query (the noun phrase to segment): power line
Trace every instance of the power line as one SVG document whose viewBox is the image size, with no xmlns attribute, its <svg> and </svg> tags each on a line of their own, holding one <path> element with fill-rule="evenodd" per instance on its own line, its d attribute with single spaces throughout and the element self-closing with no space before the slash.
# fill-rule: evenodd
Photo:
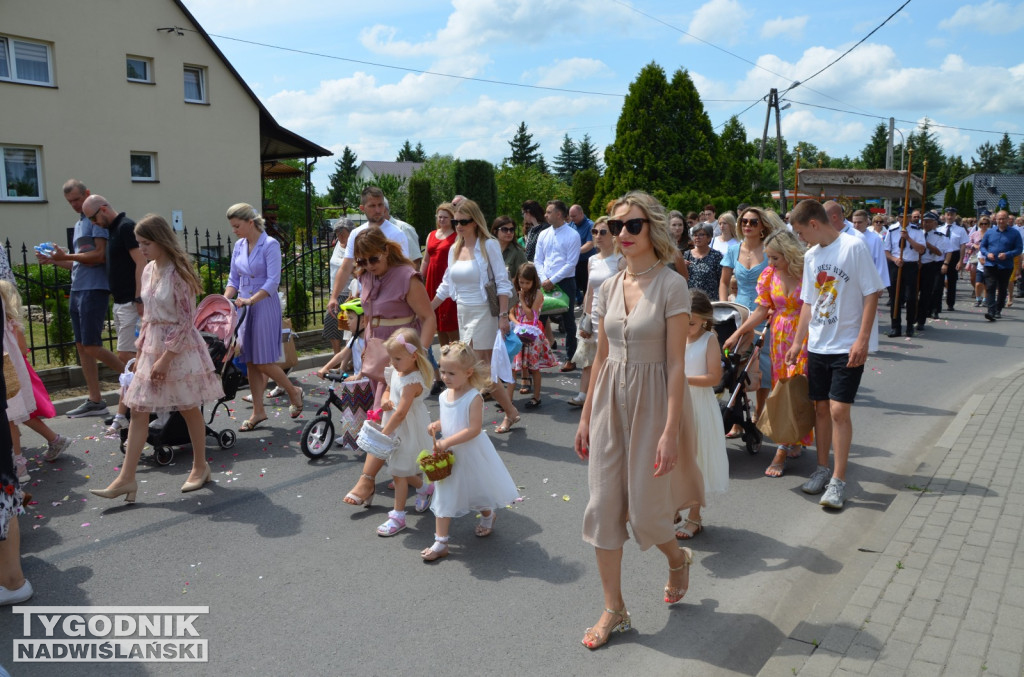
<svg viewBox="0 0 1024 677">
<path fill-rule="evenodd" d="M 882 120 L 888 120 L 888 117 L 873 114 L 863 113 L 827 106 L 797 101 L 787 97 L 786 102 L 794 104 L 833 111 L 837 112 Z M 1006 134 L 1012 136 L 1024 136 L 1024 133 L 1004 131 L 988 130 L 973 128 L 968 128 L 941 124 L 929 121 L 929 128 L 939 128 L 970 132 L 999 135 Z M 918 121 L 894 118 L 895 122 L 899 122 L 918 126 Z"/>
<path fill-rule="evenodd" d="M 796 84 L 783 92 L 784 94 L 796 86 L 804 84 L 808 81 L 819 75 L 842 59 L 864 42 L 885 25 L 909 4 L 911 0 L 906 0 L 905 2 L 863 38 L 852 46 L 842 54 L 831 62 L 810 76 L 801 80 Z"/>
</svg>

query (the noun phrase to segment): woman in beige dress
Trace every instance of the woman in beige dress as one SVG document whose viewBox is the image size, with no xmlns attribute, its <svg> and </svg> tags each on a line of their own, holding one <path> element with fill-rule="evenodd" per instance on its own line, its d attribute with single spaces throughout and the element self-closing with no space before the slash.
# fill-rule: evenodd
<svg viewBox="0 0 1024 677">
<path fill-rule="evenodd" d="M 613 632 L 627 631 L 633 626 L 621 594 L 621 550 L 628 537 L 627 524 L 642 551 L 654 545 L 667 557 L 669 576 L 663 599 L 669 604 L 680 601 L 687 591 L 692 552 L 676 544 L 673 523 L 678 510 L 704 505 L 703 479 L 697 464 L 692 409 L 685 376 L 685 337 L 689 320 L 690 298 L 686 281 L 665 267 L 677 251 L 670 237 L 665 210 L 652 196 L 634 191 L 615 202 L 608 225 L 626 262 L 626 268 L 603 283 L 596 310 L 600 319 L 597 353 L 575 441 L 575 450 L 582 460 L 589 460 L 590 499 L 584 515 L 583 539 L 595 547 L 604 596 L 604 612 L 596 625 L 585 632 L 583 644 L 593 650 L 604 644 Z"/>
</svg>

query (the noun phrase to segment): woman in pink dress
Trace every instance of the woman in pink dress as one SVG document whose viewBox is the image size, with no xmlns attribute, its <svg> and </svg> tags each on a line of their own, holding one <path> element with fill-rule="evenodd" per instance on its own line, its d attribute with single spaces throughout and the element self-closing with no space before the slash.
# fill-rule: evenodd
<svg viewBox="0 0 1024 677">
<path fill-rule="evenodd" d="M 785 355 L 792 345 L 803 303 L 800 297 L 805 248 L 793 233 L 787 230 L 776 230 L 764 242 L 766 258 L 769 264 L 762 272 L 757 282 L 756 307 L 748 318 L 724 344 L 724 348 L 734 350 L 743 335 L 750 332 L 771 314 L 771 319 L 765 342 L 771 361 L 771 382 L 773 386 L 779 379 L 807 373 L 807 347 L 805 338 L 800 358 L 794 366 L 786 365 Z M 803 447 L 813 443 L 813 434 L 809 432 L 799 445 L 779 445 L 775 457 L 764 473 L 769 477 L 782 477 L 786 459 L 799 457 Z"/>
<path fill-rule="evenodd" d="M 158 215 L 148 214 L 137 223 L 135 232 L 141 251 L 149 262 L 142 272 L 142 296 L 144 308 L 139 337 L 136 342 L 137 354 L 134 376 L 124 395 L 124 401 L 131 411 L 126 452 L 119 475 L 105 490 L 90 490 L 93 495 L 112 499 L 124 494 L 126 502 L 134 502 L 137 493 L 136 470 L 148 432 L 149 413 L 179 411 L 186 422 L 193 452 L 192 470 L 180 490 L 184 493 L 200 489 L 212 476 L 205 457 L 205 423 L 199 405 L 222 398 L 224 393 L 203 339 L 194 325 L 196 309 L 195 298 L 203 289 L 189 259 L 166 221 Z"/>
</svg>

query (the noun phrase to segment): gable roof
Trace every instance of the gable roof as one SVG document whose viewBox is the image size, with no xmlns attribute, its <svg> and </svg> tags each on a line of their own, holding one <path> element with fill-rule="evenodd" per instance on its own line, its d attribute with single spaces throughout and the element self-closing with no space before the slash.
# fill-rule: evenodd
<svg viewBox="0 0 1024 677">
<path fill-rule="evenodd" d="M 180 0 L 173 0 L 175 4 L 191 23 L 195 30 L 201 35 L 257 106 L 259 111 L 260 133 L 260 151 L 261 161 L 298 158 L 333 156 L 332 152 L 283 127 L 277 122 L 215 43 L 210 36 Z"/>
<path fill-rule="evenodd" d="M 364 167 L 368 170 L 375 176 L 379 176 L 384 174 L 388 174 L 407 179 L 411 178 L 412 174 L 425 164 L 421 162 L 400 161 L 362 161 L 359 170 Z"/>
<path fill-rule="evenodd" d="M 976 211 L 983 207 L 994 213 L 999 209 L 999 200 L 1002 194 L 1006 194 L 1008 203 L 1007 210 L 1016 213 L 1021 213 L 1024 202 L 1024 175 L 992 174 L 978 174 L 969 175 L 954 185 L 958 191 L 964 183 L 972 182 Z M 944 200 L 944 192 L 936 199 Z"/>
</svg>

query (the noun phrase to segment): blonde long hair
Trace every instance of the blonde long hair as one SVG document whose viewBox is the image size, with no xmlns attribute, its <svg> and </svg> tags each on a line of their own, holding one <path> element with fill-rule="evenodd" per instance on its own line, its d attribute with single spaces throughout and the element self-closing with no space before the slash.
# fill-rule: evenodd
<svg viewBox="0 0 1024 677">
<path fill-rule="evenodd" d="M 494 238 L 485 226 L 485 218 L 478 204 L 474 201 L 468 198 L 463 200 L 455 207 L 455 211 L 453 215 L 460 213 L 467 214 L 473 218 L 477 239 L 477 243 L 483 256 L 485 263 L 489 265 L 489 260 L 486 249 L 486 240 Z M 460 252 L 465 243 L 461 234 L 457 236 L 452 248 L 453 252 L 453 258 L 457 259 Z"/>
<path fill-rule="evenodd" d="M 801 280 L 803 271 L 805 248 L 796 236 L 787 229 L 782 229 L 774 232 L 765 239 L 764 244 L 765 249 L 771 249 L 781 255 L 788 265 L 790 275 Z"/>
<path fill-rule="evenodd" d="M 184 250 L 167 221 L 159 215 L 151 213 L 145 215 L 136 225 L 134 231 L 135 235 L 150 241 L 159 246 L 166 254 L 174 268 L 193 294 L 198 296 L 203 290 L 202 283 L 195 270 L 188 255 Z"/>
<path fill-rule="evenodd" d="M 396 330 L 384 343 L 385 347 L 389 352 L 397 347 L 407 351 L 406 346 L 413 346 L 416 350 L 414 354 L 417 369 L 425 385 L 433 383 L 433 368 L 422 344 L 418 332 L 410 328 L 406 327 Z"/>
<path fill-rule="evenodd" d="M 490 369 L 476 355 L 472 348 L 467 344 L 461 341 L 455 341 L 441 348 L 441 361 L 449 361 L 455 363 L 460 369 L 473 369 L 468 381 L 471 386 L 481 392 L 488 392 L 494 385 L 490 379 Z"/>
<path fill-rule="evenodd" d="M 644 212 L 645 217 L 648 221 L 648 233 L 654 252 L 660 261 L 667 264 L 673 262 L 678 251 L 678 247 L 673 240 L 668 225 L 668 219 L 665 209 L 658 200 L 649 194 L 641 191 L 631 191 L 617 200 L 609 211 L 613 214 L 621 207 L 630 207 L 635 206 Z M 621 249 L 616 241 L 615 252 L 622 253 Z"/>
<path fill-rule="evenodd" d="M 20 294 L 16 287 L 6 280 L 0 280 L 0 295 L 3 299 L 5 318 L 12 321 L 20 328 L 23 328 L 21 311 L 22 303 L 22 299 Z"/>
</svg>

